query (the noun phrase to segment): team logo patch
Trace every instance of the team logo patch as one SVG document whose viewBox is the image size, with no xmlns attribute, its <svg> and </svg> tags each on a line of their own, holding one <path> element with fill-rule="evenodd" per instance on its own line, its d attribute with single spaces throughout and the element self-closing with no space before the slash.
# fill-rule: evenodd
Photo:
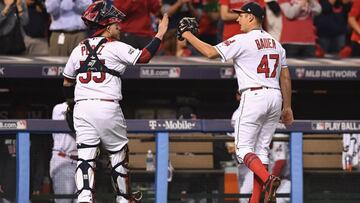
<svg viewBox="0 0 360 203">
<path fill-rule="evenodd" d="M 135 49 L 131 48 L 130 48 L 128 52 L 129 55 L 130 53 L 130 55 L 134 53 Z"/>
<path fill-rule="evenodd" d="M 227 40 L 222 43 L 226 46 L 228 46 L 234 42 L 235 42 L 234 38 L 233 40 Z"/>
</svg>

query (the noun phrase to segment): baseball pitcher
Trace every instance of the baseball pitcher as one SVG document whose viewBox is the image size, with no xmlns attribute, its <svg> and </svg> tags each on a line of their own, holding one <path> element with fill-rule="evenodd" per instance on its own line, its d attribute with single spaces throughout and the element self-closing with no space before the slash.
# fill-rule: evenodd
<svg viewBox="0 0 360 203">
<path fill-rule="evenodd" d="M 265 187 L 265 194 L 264 203 L 276 202 L 276 191 L 280 184 L 280 178 L 270 174 L 267 169 L 269 162 L 268 156 L 270 143 L 280 118 L 285 125 L 290 125 L 293 121 L 293 115 L 291 105 L 291 81 L 289 71 L 287 67 L 285 51 L 279 42 L 275 40 L 272 36 L 263 30 L 261 26 L 264 18 L 264 11 L 257 3 L 251 2 L 238 9 L 232 10 L 238 14 L 237 22 L 241 25 L 241 31 L 245 34 L 238 34 L 215 46 L 212 46 L 198 39 L 194 34 L 197 30 L 197 24 L 194 19 L 188 18 L 184 18 L 180 21 L 178 29 L 178 37 L 180 40 L 184 38 L 206 57 L 211 58 L 221 57 L 223 61 L 229 60 L 233 60 L 236 73 L 239 90 L 242 93 L 239 107 L 240 111 L 239 118 L 235 124 L 235 135 L 236 155 L 250 170 L 254 172 L 253 191 L 250 201 L 251 203 L 260 202 L 262 188 Z"/>
<path fill-rule="evenodd" d="M 105 1 L 96 1 L 87 8 L 82 17 L 86 25 L 95 31 L 92 37 L 85 40 L 78 45 L 72 52 L 66 65 L 63 73 L 64 77 L 64 92 L 67 99 L 74 99 L 75 103 L 73 113 L 74 126 L 76 133 L 76 140 L 78 151 L 78 159 L 76 172 L 75 176 L 78 193 L 78 202 L 93 202 L 94 180 L 94 169 L 95 165 L 94 160 L 97 154 L 97 148 L 100 143 L 109 153 L 112 169 L 112 178 L 117 191 L 116 203 L 135 202 L 140 201 L 142 194 L 139 192 L 130 193 L 128 187 L 128 140 L 126 132 L 126 123 L 119 102 L 122 98 L 121 88 L 122 84 L 120 78 L 128 65 L 139 63 L 148 63 L 155 54 L 159 47 L 164 34 L 167 30 L 168 22 L 168 16 L 165 14 L 158 27 L 158 32 L 149 44 L 141 50 L 136 49 L 129 45 L 118 41 L 120 37 L 120 28 L 118 24 L 125 18 L 124 14 L 113 6 L 107 6 Z"/>
</svg>

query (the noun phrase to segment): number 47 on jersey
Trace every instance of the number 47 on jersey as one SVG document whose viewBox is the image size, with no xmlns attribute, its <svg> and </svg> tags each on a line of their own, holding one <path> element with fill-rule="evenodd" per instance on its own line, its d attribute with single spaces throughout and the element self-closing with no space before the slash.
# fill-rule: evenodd
<svg viewBox="0 0 360 203">
<path fill-rule="evenodd" d="M 279 54 L 268 54 L 264 55 L 263 56 L 257 68 L 257 73 L 264 73 L 266 78 L 272 78 L 276 77 L 276 72 L 279 62 Z M 274 66 L 272 72 L 271 70 L 271 74 L 269 76 L 270 71 L 269 64 L 269 60 L 275 60 Z"/>
</svg>

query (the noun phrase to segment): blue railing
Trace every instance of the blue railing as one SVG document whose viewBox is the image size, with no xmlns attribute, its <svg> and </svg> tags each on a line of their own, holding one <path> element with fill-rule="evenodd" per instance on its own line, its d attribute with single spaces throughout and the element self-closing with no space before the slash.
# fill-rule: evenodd
<svg viewBox="0 0 360 203">
<path fill-rule="evenodd" d="M 167 190 L 168 184 L 167 179 L 167 175 L 169 144 L 169 132 L 203 132 L 207 133 L 218 132 L 231 132 L 232 128 L 229 120 L 223 120 L 216 119 L 212 120 L 128 120 L 128 133 L 138 133 L 143 132 L 150 133 L 154 133 L 156 137 L 156 154 L 155 193 L 156 203 L 167 203 Z M 276 131 L 281 133 L 290 133 L 290 144 L 291 182 L 291 203 L 303 203 L 303 166 L 302 149 L 303 133 L 360 133 L 360 121 L 328 120 L 315 120 L 311 121 L 305 120 L 300 121 L 295 121 L 292 126 L 287 128 L 283 125 L 279 124 Z M 16 201 L 19 203 L 29 203 L 30 191 L 30 179 L 29 175 L 30 165 L 30 133 L 41 133 L 66 132 L 70 131 L 64 121 L 32 119 L 26 120 L 0 120 L 0 134 L 9 133 L 16 133 L 17 143 L 16 148 L 17 152 Z"/>
</svg>

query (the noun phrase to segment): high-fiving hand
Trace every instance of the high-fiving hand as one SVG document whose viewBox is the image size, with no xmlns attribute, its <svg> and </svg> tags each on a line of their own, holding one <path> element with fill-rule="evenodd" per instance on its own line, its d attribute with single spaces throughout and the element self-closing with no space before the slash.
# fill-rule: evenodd
<svg viewBox="0 0 360 203">
<path fill-rule="evenodd" d="M 163 17 L 158 26 L 158 31 L 155 37 L 159 37 L 157 38 L 162 39 L 164 35 L 167 31 L 169 19 L 167 14 L 165 13 L 163 16 Z"/>
</svg>

